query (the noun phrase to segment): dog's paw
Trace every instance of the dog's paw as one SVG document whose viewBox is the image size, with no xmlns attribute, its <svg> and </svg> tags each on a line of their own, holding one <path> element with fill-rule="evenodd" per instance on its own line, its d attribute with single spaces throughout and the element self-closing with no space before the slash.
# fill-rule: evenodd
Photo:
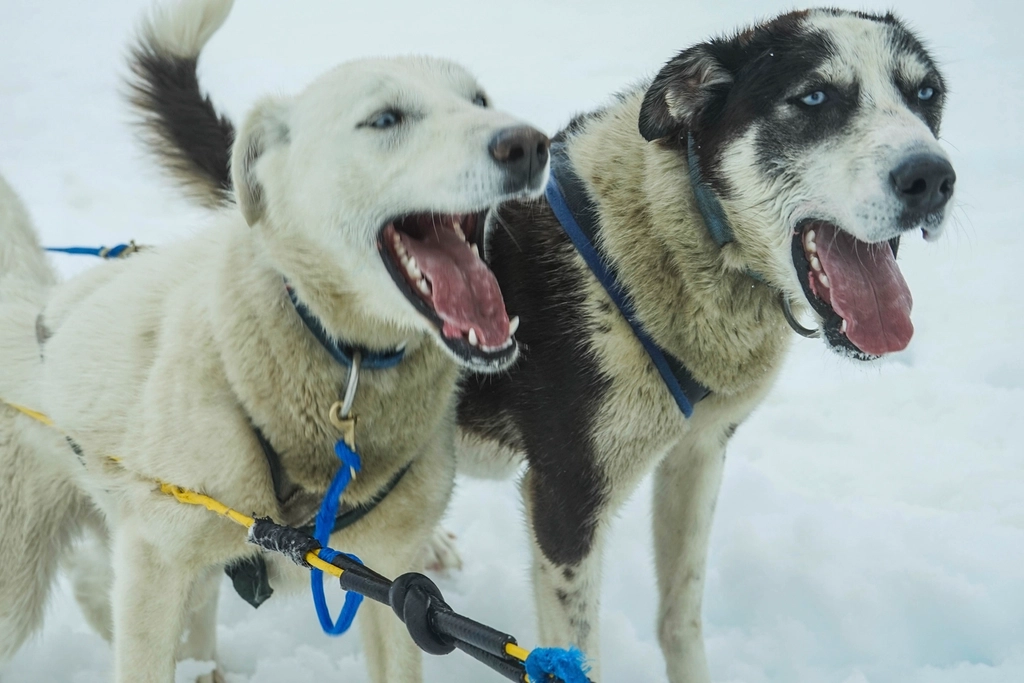
<svg viewBox="0 0 1024 683">
<path fill-rule="evenodd" d="M 462 570 L 462 561 L 457 548 L 456 542 L 457 538 L 454 534 L 438 526 L 433 532 L 431 537 L 424 545 L 421 551 L 421 564 L 426 570 L 439 573 Z"/>
</svg>

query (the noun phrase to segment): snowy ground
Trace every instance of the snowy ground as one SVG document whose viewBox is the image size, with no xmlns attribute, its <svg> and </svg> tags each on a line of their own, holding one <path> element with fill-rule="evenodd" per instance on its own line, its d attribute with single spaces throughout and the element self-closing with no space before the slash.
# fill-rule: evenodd
<svg viewBox="0 0 1024 683">
<path fill-rule="evenodd" d="M 927 40 L 946 72 L 952 90 L 942 135 L 959 175 L 957 222 L 937 246 L 906 239 L 899 258 L 914 294 L 916 337 L 907 352 L 874 367 L 857 366 L 835 359 L 816 342 L 798 342 L 776 389 L 732 441 L 712 542 L 705 612 L 706 637 L 714 679 L 721 682 L 990 683 L 1024 681 L 1024 441 L 1018 433 L 1024 400 L 1024 363 L 1019 352 L 1024 316 L 1013 277 L 1024 242 L 1019 212 L 1023 167 L 1024 54 L 1016 30 L 1023 13 L 1007 0 L 962 3 L 892 0 Z M 451 0 L 377 3 L 245 0 L 211 44 L 202 65 L 202 81 L 236 119 L 262 93 L 293 92 L 338 60 L 374 54 L 425 52 L 456 58 L 476 71 L 499 104 L 554 132 L 573 112 L 593 106 L 620 87 L 654 71 L 681 47 L 786 8 L 745 0 L 715 2 L 576 0 Z M 204 215 L 186 204 L 139 151 L 121 96 L 124 45 L 143 3 L 136 0 L 56 1 L 4 0 L 0 22 L 0 170 L 22 194 L 49 244 L 110 244 L 128 237 L 154 244 L 201 227 Z M 533 643 L 536 634 L 527 578 L 528 555 L 514 484 L 461 481 L 447 524 L 459 534 L 466 570 L 442 582 L 455 607 Z M 232 683 L 304 680 L 366 682 L 357 635 L 334 641 L 320 634 L 307 598 L 270 602 L 256 613 L 226 590 L 221 601 L 220 649 Z M 622 513 L 609 547 L 602 617 L 606 681 L 665 681 L 653 628 L 655 604 L 649 535 L 649 486 L 645 484 Z M 110 650 L 86 625 L 63 585 L 42 634 L 22 650 L 1 677 L 4 683 L 109 680 Z M 428 681 L 493 680 L 478 665 L 456 655 L 427 662 Z M 68 259 L 58 263 L 67 275 L 94 264 Z M 892 4 L 852 6 L 882 11 Z"/>
</svg>

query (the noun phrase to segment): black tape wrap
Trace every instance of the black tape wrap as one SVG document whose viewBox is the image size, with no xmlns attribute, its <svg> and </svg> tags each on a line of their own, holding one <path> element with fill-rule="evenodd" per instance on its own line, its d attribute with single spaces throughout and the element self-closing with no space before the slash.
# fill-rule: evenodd
<svg viewBox="0 0 1024 683">
<path fill-rule="evenodd" d="M 507 645 L 516 643 L 515 639 L 509 635 L 475 621 L 450 610 L 441 610 L 433 613 L 431 623 L 435 629 L 453 638 L 460 643 L 464 643 L 501 658 L 508 658 L 506 650 Z"/>
<path fill-rule="evenodd" d="M 455 648 L 455 640 L 435 630 L 432 623 L 432 613 L 436 611 L 451 612 L 438 587 L 426 576 L 416 573 L 406 573 L 393 581 L 389 594 L 389 601 L 396 614 L 405 624 L 413 640 L 421 649 L 429 654 L 438 655 L 450 654 Z"/>
<path fill-rule="evenodd" d="M 248 538 L 249 542 L 267 550 L 283 554 L 300 566 L 311 568 L 305 558 L 308 553 L 317 551 L 322 547 L 320 543 L 308 535 L 299 530 L 289 527 L 276 524 L 269 518 L 256 518 L 255 522 L 249 530 Z"/>
</svg>

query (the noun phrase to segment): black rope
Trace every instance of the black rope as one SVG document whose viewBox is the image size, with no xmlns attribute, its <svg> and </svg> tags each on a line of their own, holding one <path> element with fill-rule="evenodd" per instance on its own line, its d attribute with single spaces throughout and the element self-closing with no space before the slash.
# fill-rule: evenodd
<svg viewBox="0 0 1024 683">
<path fill-rule="evenodd" d="M 508 680 L 523 683 L 526 679 L 524 663 L 508 654 L 507 647 L 517 643 L 512 636 L 458 614 L 446 603 L 440 590 L 432 580 L 420 573 L 407 573 L 392 581 L 340 553 L 330 562 L 344 571 L 339 580 L 342 590 L 356 592 L 372 600 L 390 606 L 405 625 L 415 644 L 428 654 L 443 655 L 459 649 L 481 662 Z M 322 547 L 317 541 L 300 530 L 277 524 L 267 518 L 258 518 L 249 533 L 249 541 L 263 549 L 284 554 L 301 566 L 309 567 L 304 556 Z"/>
</svg>

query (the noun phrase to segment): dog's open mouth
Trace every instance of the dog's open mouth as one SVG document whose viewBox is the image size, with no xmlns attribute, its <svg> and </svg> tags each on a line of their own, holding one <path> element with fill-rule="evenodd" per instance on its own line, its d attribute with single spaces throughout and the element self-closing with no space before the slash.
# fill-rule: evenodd
<svg viewBox="0 0 1024 683">
<path fill-rule="evenodd" d="M 862 242 L 833 224 L 820 220 L 809 220 L 800 224 L 793 236 L 793 260 L 807 299 L 823 320 L 826 339 L 833 346 L 843 347 L 866 359 L 905 349 L 914 333 L 911 320 L 912 298 L 910 290 L 895 261 L 898 241 L 871 243 Z"/>
<path fill-rule="evenodd" d="M 501 367 L 516 356 L 514 337 L 519 318 L 509 320 L 497 279 L 479 255 L 478 243 L 486 215 L 485 211 L 478 214 L 414 214 L 391 221 L 380 232 L 379 247 L 383 261 L 395 282 L 413 305 L 435 325 L 448 348 L 471 366 L 483 368 Z"/>
</svg>

